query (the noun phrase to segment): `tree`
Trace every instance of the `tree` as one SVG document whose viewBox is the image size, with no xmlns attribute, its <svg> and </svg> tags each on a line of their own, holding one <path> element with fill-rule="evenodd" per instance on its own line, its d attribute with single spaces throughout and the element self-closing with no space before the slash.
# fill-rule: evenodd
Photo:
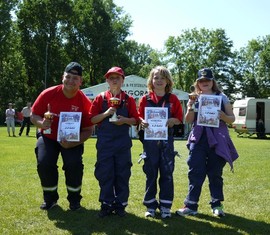
<svg viewBox="0 0 270 235">
<path fill-rule="evenodd" d="M 62 26 L 67 24 L 68 18 L 72 14 L 71 1 L 61 0 L 56 1 L 50 0 L 41 0 L 37 1 L 29 0 L 25 0 L 19 5 L 19 9 L 17 13 L 18 21 L 18 27 L 20 32 L 22 53 L 25 60 L 26 73 L 29 80 L 28 85 L 36 88 L 36 93 L 39 93 L 43 89 L 59 82 L 62 74 L 63 69 L 67 62 L 66 54 L 62 47 L 63 41 L 62 32 Z"/>
<path fill-rule="evenodd" d="M 69 54 L 71 58 L 80 58 L 85 69 L 87 78 L 86 85 L 94 85 L 104 80 L 103 75 L 111 66 L 116 65 L 119 60 L 119 56 L 120 52 L 118 51 L 120 46 L 128 35 L 131 22 L 129 16 L 124 15 L 121 19 L 122 9 L 118 7 L 110 0 L 106 0 L 102 1 L 98 0 L 76 0 L 74 3 L 74 14 L 65 30 L 66 36 L 66 40 L 65 49 L 70 52 Z"/>
<path fill-rule="evenodd" d="M 258 67 L 259 84 L 260 88 L 260 97 L 270 97 L 270 35 L 263 37 L 261 41 L 262 46 L 262 50 L 260 54 L 260 63 Z"/>
<path fill-rule="evenodd" d="M 173 76 L 174 76 L 177 87 L 187 92 L 197 77 L 197 70 L 203 67 L 208 67 L 213 69 L 216 78 L 226 90 L 229 86 L 229 81 L 230 77 L 228 77 L 229 71 L 230 59 L 233 58 L 233 53 L 231 52 L 232 42 L 227 38 L 224 29 L 209 30 L 204 28 L 198 30 L 196 28 L 189 30 L 184 30 L 180 36 L 176 37 L 169 37 L 165 44 L 166 50 L 166 54 Z"/>
<path fill-rule="evenodd" d="M 131 40 L 129 40 L 120 45 L 119 50 L 121 54 L 120 53 L 120 58 L 119 62 L 125 70 L 125 73 L 129 75 L 131 74 L 135 74 L 142 77 L 148 77 L 150 71 L 154 66 L 162 64 L 161 63 L 159 58 L 161 57 L 159 53 L 153 49 L 148 45 L 143 44 L 139 44 L 135 41 Z"/>
<path fill-rule="evenodd" d="M 118 57 L 118 47 L 125 39 L 129 33 L 129 29 L 131 22 L 128 16 L 120 17 L 122 12 L 121 8 L 116 7 L 112 0 L 105 0 L 101 1 L 97 0 L 60 0 L 56 1 L 50 0 L 41 0 L 37 1 L 27 0 L 20 3 L 18 14 L 18 23 L 21 35 L 23 55 L 25 59 L 27 75 L 31 86 L 36 87 L 40 90 L 52 85 L 58 84 L 65 66 L 69 61 L 76 61 L 82 64 L 85 70 L 84 77 L 86 78 L 85 85 L 93 85 L 99 83 L 105 71 L 117 61 Z"/>
<path fill-rule="evenodd" d="M 15 6 L 16 1 L 0 0 L 0 76 L 1 80 L 0 87 L 0 120 L 5 120 L 5 114 L 4 110 L 6 109 L 9 102 L 18 103 L 20 95 L 21 95 L 18 89 L 18 85 L 21 81 L 20 66 L 22 65 L 22 61 L 19 59 L 20 55 L 17 46 L 17 37 L 15 29 L 13 25 L 11 13 Z"/>
<path fill-rule="evenodd" d="M 270 36 L 267 36 L 263 38 L 254 39 L 248 42 L 247 47 L 241 49 L 238 55 L 237 60 L 238 66 L 242 70 L 238 72 L 242 75 L 241 91 L 241 97 L 246 97 L 267 98 L 270 94 L 270 65 L 269 61 L 270 57 Z"/>
</svg>

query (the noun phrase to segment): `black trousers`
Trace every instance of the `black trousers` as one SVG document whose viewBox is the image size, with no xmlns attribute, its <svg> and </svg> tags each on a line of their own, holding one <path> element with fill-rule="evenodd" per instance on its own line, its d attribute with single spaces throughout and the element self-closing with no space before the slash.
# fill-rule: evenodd
<svg viewBox="0 0 270 235">
<path fill-rule="evenodd" d="M 57 141 L 50 139 L 43 135 L 38 138 L 37 144 L 35 150 L 37 161 L 37 170 L 41 183 L 43 190 L 44 201 L 48 202 L 57 201 L 59 197 L 57 190 L 58 186 L 58 167 L 57 163 L 60 152 L 62 157 L 63 163 L 63 169 L 65 173 L 66 184 L 68 195 L 67 199 L 71 202 L 76 202 L 81 200 L 81 187 L 82 183 L 83 171 L 84 166 L 82 161 L 82 157 L 84 149 L 84 145 L 82 144 L 73 148 L 67 149 L 63 148 Z"/>
<path fill-rule="evenodd" d="M 30 126 L 31 124 L 30 117 L 24 117 L 23 122 L 22 122 L 19 134 L 20 136 L 22 134 L 25 127 L 26 126 L 27 127 L 26 131 L 26 135 L 28 135 L 30 131 Z"/>
</svg>

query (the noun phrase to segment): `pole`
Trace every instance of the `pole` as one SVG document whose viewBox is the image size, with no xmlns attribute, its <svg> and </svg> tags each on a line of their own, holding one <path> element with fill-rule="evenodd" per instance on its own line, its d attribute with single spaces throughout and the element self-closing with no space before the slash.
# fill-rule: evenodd
<svg viewBox="0 0 270 235">
<path fill-rule="evenodd" d="M 47 87 L 47 67 L 48 53 L 48 43 L 49 45 L 48 41 L 46 44 L 45 59 L 45 71 L 44 86 L 45 90 Z"/>
</svg>

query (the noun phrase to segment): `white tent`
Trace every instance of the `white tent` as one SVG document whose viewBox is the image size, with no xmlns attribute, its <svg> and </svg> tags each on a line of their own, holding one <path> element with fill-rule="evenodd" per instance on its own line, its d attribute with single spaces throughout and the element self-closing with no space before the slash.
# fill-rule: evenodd
<svg viewBox="0 0 270 235">
<path fill-rule="evenodd" d="M 143 95 L 147 93 L 147 84 L 146 86 L 147 81 L 146 79 L 135 75 L 128 75 L 130 76 L 126 76 L 122 88 L 127 94 L 132 96 L 136 99 L 140 99 Z M 88 98 L 93 99 L 100 93 L 107 90 L 109 87 L 107 83 L 108 82 L 105 82 L 94 86 L 83 89 L 82 90 L 86 95 Z M 188 100 L 188 93 L 180 90 L 175 89 L 174 88 L 172 93 L 174 93 L 181 101 L 184 100 Z"/>
</svg>

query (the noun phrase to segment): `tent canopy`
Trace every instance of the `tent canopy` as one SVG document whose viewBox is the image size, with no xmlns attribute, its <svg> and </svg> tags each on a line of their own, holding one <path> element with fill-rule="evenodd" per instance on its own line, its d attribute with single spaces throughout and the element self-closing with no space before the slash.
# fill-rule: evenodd
<svg viewBox="0 0 270 235">
<path fill-rule="evenodd" d="M 144 94 L 147 94 L 147 80 L 144 78 L 134 75 L 128 75 L 130 76 L 126 76 L 122 88 L 128 95 L 132 96 L 136 99 L 140 99 Z M 82 90 L 88 98 L 93 99 L 99 94 L 104 91 L 108 90 L 109 87 L 107 82 L 105 82 L 94 86 L 83 89 Z M 175 89 L 174 88 L 172 93 L 173 93 L 177 96 L 179 100 L 188 100 L 188 93 L 180 90 Z"/>
</svg>

